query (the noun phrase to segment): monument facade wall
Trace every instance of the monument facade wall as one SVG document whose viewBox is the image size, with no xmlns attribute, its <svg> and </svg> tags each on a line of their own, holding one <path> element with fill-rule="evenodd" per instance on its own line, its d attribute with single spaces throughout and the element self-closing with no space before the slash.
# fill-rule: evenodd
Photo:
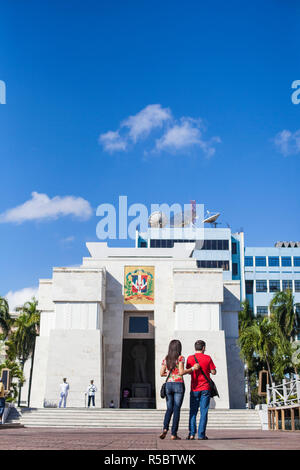
<svg viewBox="0 0 300 470">
<path fill-rule="evenodd" d="M 213 357 L 218 372 L 215 380 L 222 398 L 213 400 L 211 406 L 220 408 L 243 407 L 242 366 L 236 345 L 237 334 L 237 315 L 239 304 L 239 281 L 223 282 L 222 271 L 217 269 L 208 270 L 195 268 L 195 259 L 156 255 L 147 252 L 148 256 L 141 256 L 143 249 L 124 249 L 112 250 L 92 244 L 92 257 L 83 259 L 83 265 L 78 268 L 54 268 L 52 280 L 40 280 L 39 307 L 42 311 L 41 318 L 41 333 L 37 341 L 33 378 L 31 406 L 41 407 L 45 403 L 58 403 L 59 387 L 63 377 L 67 377 L 70 387 L 68 406 L 84 406 L 84 392 L 92 378 L 98 388 L 96 400 L 98 406 L 108 407 L 111 399 L 118 407 L 120 403 L 122 356 L 125 312 L 153 312 L 155 352 L 155 383 L 157 408 L 165 409 L 165 402 L 159 396 L 160 388 L 164 379 L 160 377 L 161 363 L 166 354 L 170 340 L 177 338 L 182 342 L 184 357 L 193 354 L 195 340 L 202 339 L 207 342 L 207 353 Z M 154 267 L 155 276 L 154 303 L 142 304 L 124 304 L 124 266 Z M 190 379 L 186 376 L 186 392 L 183 406 L 188 408 L 189 386 Z M 238 377 L 238 390 L 234 383 L 234 377 Z M 107 257 L 107 252 L 117 254 Z"/>
</svg>

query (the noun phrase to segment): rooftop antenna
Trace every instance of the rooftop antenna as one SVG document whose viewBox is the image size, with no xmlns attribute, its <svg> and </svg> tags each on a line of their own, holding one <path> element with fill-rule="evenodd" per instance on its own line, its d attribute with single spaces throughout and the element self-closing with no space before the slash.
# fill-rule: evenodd
<svg viewBox="0 0 300 470">
<path fill-rule="evenodd" d="M 194 226 L 197 218 L 196 209 L 196 203 L 195 199 L 190 201 L 191 207 L 191 209 L 186 210 L 186 209 L 177 213 L 170 217 L 170 227 L 181 227 Z"/>
<path fill-rule="evenodd" d="M 194 225 L 196 221 L 197 216 L 196 213 L 196 202 L 195 200 L 191 200 L 190 203 L 191 203 L 192 211 L 192 224 Z"/>
</svg>

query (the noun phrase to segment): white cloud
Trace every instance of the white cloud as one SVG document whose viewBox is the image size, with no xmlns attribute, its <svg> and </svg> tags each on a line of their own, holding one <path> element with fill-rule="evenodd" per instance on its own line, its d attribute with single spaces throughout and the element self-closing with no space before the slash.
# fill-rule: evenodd
<svg viewBox="0 0 300 470">
<path fill-rule="evenodd" d="M 165 122 L 170 120 L 173 117 L 169 108 L 164 108 L 159 104 L 155 104 L 147 106 L 135 115 L 129 117 L 121 123 L 121 127 L 129 127 L 129 136 L 135 143 L 139 138 L 148 136 L 151 131 L 156 128 L 161 128 Z"/>
<path fill-rule="evenodd" d="M 103 146 L 104 150 L 112 153 L 116 151 L 123 151 L 127 150 L 129 144 L 136 144 L 139 140 L 144 139 L 149 136 L 154 129 L 162 129 L 161 137 L 157 139 L 154 150 L 144 149 L 144 155 L 158 151 L 173 152 L 187 149 L 193 146 L 198 146 L 204 153 L 207 157 L 211 157 L 215 152 L 214 144 L 221 142 L 220 137 L 215 137 L 209 140 L 204 140 L 203 136 L 204 130 L 201 124 L 202 120 L 189 117 L 183 117 L 178 120 L 174 119 L 170 108 L 164 108 L 159 104 L 152 104 L 147 106 L 135 115 L 129 117 L 122 121 L 117 131 L 110 131 L 100 135 L 99 141 Z"/>
<path fill-rule="evenodd" d="M 127 143 L 126 140 L 120 137 L 119 131 L 108 131 L 107 133 L 101 134 L 99 138 L 99 142 L 103 144 L 104 150 L 105 150 L 112 153 L 112 152 L 117 151 L 125 151 L 127 147 Z"/>
<path fill-rule="evenodd" d="M 65 244 L 69 244 L 73 242 L 75 240 L 75 236 L 68 236 L 70 237 L 66 237 L 62 239 L 61 238 L 61 243 Z"/>
<path fill-rule="evenodd" d="M 284 130 L 280 132 L 275 136 L 274 142 L 279 152 L 285 156 L 296 154 L 300 153 L 300 130 L 296 131 L 293 133 L 288 130 Z"/>
<path fill-rule="evenodd" d="M 33 297 L 37 298 L 38 290 L 38 288 L 33 287 L 29 287 L 16 291 L 9 291 L 5 296 L 5 297 L 8 301 L 10 313 L 11 312 L 15 311 L 16 307 L 18 307 L 22 306 L 25 302 L 30 301 L 31 301 L 32 297 Z"/>
<path fill-rule="evenodd" d="M 213 142 L 217 143 L 221 141 L 218 137 L 214 137 L 209 141 L 205 141 L 202 136 L 203 132 L 201 128 L 201 119 L 194 119 L 187 117 L 181 118 L 179 123 L 173 125 L 173 127 L 169 128 L 161 138 L 156 141 L 156 149 L 159 150 L 176 151 L 186 149 L 192 146 L 197 146 L 201 148 L 207 157 L 211 157 L 215 152 L 215 149 L 212 145 Z"/>
<path fill-rule="evenodd" d="M 92 209 L 88 201 L 80 197 L 69 196 L 59 197 L 61 196 L 56 196 L 51 199 L 45 194 L 34 192 L 32 194 L 32 198 L 24 203 L 14 208 L 8 210 L 1 214 L 0 215 L 0 223 L 10 222 L 11 223 L 20 223 L 31 220 L 54 219 L 64 216 L 70 215 L 82 219 L 88 219 L 92 214 Z"/>
</svg>

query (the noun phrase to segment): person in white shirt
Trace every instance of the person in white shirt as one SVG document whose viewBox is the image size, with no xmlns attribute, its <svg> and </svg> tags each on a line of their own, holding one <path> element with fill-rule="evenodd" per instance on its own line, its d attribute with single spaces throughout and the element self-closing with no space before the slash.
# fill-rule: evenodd
<svg viewBox="0 0 300 470">
<path fill-rule="evenodd" d="M 91 379 L 90 384 L 87 389 L 86 393 L 88 396 L 88 409 L 90 406 L 91 400 L 92 402 L 92 406 L 95 407 L 95 394 L 97 391 L 97 389 L 95 385 L 93 379 L 92 381 Z"/>
<path fill-rule="evenodd" d="M 69 385 L 66 378 L 63 378 L 63 382 L 64 383 L 60 384 L 60 396 L 59 407 L 60 409 L 63 401 L 63 405 L 64 409 L 66 406 L 66 402 L 68 394 L 69 389 Z"/>
</svg>

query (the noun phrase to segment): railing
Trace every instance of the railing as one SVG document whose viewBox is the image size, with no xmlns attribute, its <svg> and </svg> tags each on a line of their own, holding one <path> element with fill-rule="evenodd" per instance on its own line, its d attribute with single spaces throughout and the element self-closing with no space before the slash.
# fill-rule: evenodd
<svg viewBox="0 0 300 470">
<path fill-rule="evenodd" d="M 287 430 L 287 428 L 293 431 L 298 430 L 300 426 L 300 380 L 298 375 L 296 375 L 295 379 L 290 381 L 283 379 L 282 384 L 276 386 L 273 382 L 271 386 L 267 385 L 268 422 L 268 426 L 270 430 Z"/>
<path fill-rule="evenodd" d="M 275 386 L 274 382 L 271 386 L 267 385 L 267 403 L 269 407 L 275 407 L 288 406 L 300 404 L 300 380 L 297 374 L 295 379 L 288 382 L 284 378 L 282 384 Z"/>
</svg>

